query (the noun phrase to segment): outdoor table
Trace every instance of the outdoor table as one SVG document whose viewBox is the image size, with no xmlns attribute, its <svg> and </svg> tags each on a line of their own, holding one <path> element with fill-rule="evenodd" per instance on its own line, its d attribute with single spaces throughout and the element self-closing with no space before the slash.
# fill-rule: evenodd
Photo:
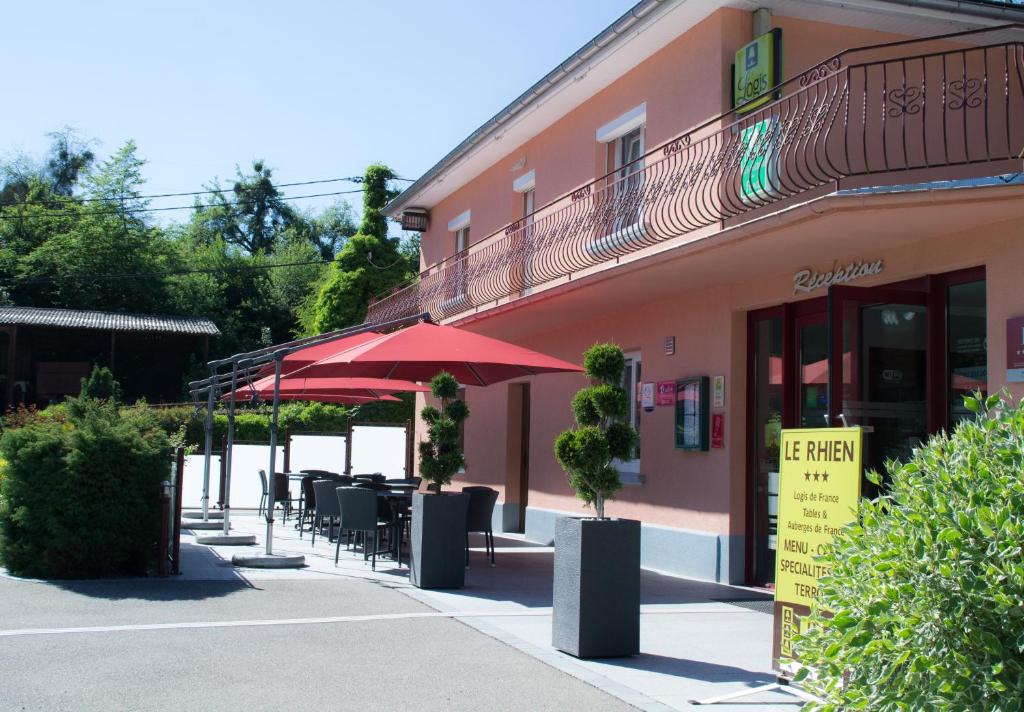
<svg viewBox="0 0 1024 712">
<path fill-rule="evenodd" d="M 303 518 L 304 491 L 300 485 L 299 491 L 300 491 L 298 510 L 298 520 L 295 525 L 295 529 L 301 529 Z M 301 484 L 301 480 L 309 475 L 307 473 L 301 472 L 291 472 L 285 473 L 289 481 L 299 481 Z"/>
</svg>

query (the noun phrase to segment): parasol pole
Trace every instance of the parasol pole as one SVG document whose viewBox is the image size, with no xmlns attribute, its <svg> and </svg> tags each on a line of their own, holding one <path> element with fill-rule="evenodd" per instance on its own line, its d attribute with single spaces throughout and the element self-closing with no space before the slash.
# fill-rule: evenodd
<svg viewBox="0 0 1024 712">
<path fill-rule="evenodd" d="M 223 534 L 228 535 L 230 527 L 230 488 L 232 472 L 235 416 L 235 408 L 237 381 L 238 362 L 233 362 L 232 367 L 230 391 L 227 420 L 227 441 L 224 455 L 225 459 L 225 480 L 223 496 Z"/>
<path fill-rule="evenodd" d="M 278 424 L 278 415 L 280 400 L 280 384 L 283 358 L 286 354 L 283 350 L 274 354 L 275 375 L 274 382 L 274 391 L 270 429 L 270 448 L 268 482 L 267 520 L 266 533 L 266 555 L 272 555 L 273 516 L 275 491 L 276 455 Z"/>
<path fill-rule="evenodd" d="M 213 428 L 214 393 L 215 389 L 212 381 L 207 393 L 207 412 L 204 427 L 205 434 L 204 451 L 204 466 L 202 500 L 202 518 L 204 522 L 209 521 L 209 489 L 210 469 L 212 450 Z M 216 376 L 216 369 L 213 367 L 211 382 Z"/>
</svg>

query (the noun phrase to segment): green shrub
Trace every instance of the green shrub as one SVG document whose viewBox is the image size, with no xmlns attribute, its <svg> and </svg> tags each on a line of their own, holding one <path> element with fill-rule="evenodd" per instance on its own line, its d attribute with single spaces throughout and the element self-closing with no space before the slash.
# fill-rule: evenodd
<svg viewBox="0 0 1024 712">
<path fill-rule="evenodd" d="M 598 518 L 604 518 L 604 501 L 612 496 L 622 487 L 617 468 L 612 464 L 615 459 L 628 459 L 636 442 L 637 432 L 627 423 L 623 422 L 629 411 L 628 395 L 621 385 L 625 362 L 622 349 L 613 344 L 594 344 L 584 355 L 584 367 L 586 374 L 595 384 L 577 391 L 572 401 L 572 410 L 577 424 L 575 428 L 563 432 L 556 439 L 554 446 L 556 459 L 568 475 L 569 483 L 580 499 L 587 505 L 593 504 Z"/>
<path fill-rule="evenodd" d="M 349 415 L 357 425 L 364 422 L 403 423 L 412 418 L 414 410 L 414 394 L 398 394 L 399 402 L 378 401 L 354 407 L 330 403 L 291 401 L 283 402 L 279 409 L 279 423 L 282 435 L 286 427 L 294 434 L 309 432 L 326 432 L 341 433 L 346 430 Z M 184 444 L 201 448 L 205 440 L 205 402 L 198 412 L 192 405 L 169 408 L 150 408 L 142 401 L 126 409 L 143 409 L 151 412 L 155 420 L 168 435 L 173 436 L 184 426 Z M 247 404 L 236 405 L 235 437 L 237 441 L 269 442 L 270 407 L 266 403 L 261 403 L 256 409 Z M 214 443 L 216 448 L 227 431 L 226 405 L 218 404 L 214 418 Z M 50 406 L 43 414 L 58 406 Z"/>
<path fill-rule="evenodd" d="M 442 486 L 450 483 L 454 475 L 465 466 L 464 454 L 461 450 L 459 441 L 460 426 L 469 416 L 469 409 L 465 402 L 456 399 L 459 386 L 452 374 L 441 372 L 431 380 L 432 395 L 440 401 L 441 405 L 440 409 L 428 404 L 421 411 L 421 417 L 428 427 L 428 440 L 419 442 L 420 466 L 420 473 L 438 493 Z"/>
<path fill-rule="evenodd" d="M 6 461 L 5 475 L 0 486 L 0 562 L 16 575 L 52 578 L 73 578 L 145 573 L 152 559 L 159 534 L 159 483 L 169 475 L 169 440 L 152 416 L 144 409 L 122 415 L 111 401 L 82 397 L 69 400 L 67 422 L 43 418 L 6 431 L 0 441 L 0 453 Z"/>
<path fill-rule="evenodd" d="M 1024 704 L 1024 407 L 993 396 L 986 401 L 965 399 L 978 418 L 959 425 L 952 435 L 936 434 L 906 464 L 888 463 L 890 480 L 886 494 L 875 501 L 862 500 L 859 521 L 841 532 L 824 560 L 832 569 L 821 581 L 821 603 L 835 614 L 830 618 L 818 610 L 807 619 L 807 631 L 795 640 L 801 662 L 818 672 L 804 683 L 827 701 L 823 709 L 918 710 L 1020 710 Z"/>
</svg>

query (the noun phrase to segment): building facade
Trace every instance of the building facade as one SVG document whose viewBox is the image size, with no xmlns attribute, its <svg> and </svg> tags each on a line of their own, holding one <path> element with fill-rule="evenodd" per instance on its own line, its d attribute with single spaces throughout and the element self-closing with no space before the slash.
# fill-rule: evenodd
<svg viewBox="0 0 1024 712">
<path fill-rule="evenodd" d="M 469 137 L 388 206 L 391 216 L 424 226 L 419 280 L 371 305 L 371 322 L 418 313 L 576 362 L 593 342 L 614 341 L 627 351 L 631 417 L 641 435 L 635 458 L 618 464 L 625 486 L 607 512 L 643 521 L 643 565 L 673 573 L 732 583 L 770 584 L 773 578 L 780 428 L 867 425 L 865 464 L 877 468 L 963 417 L 962 394 L 1006 388 L 1019 399 L 1024 307 L 1024 166 L 1024 25 L 1024 10 L 987 2 L 644 0 Z M 580 375 L 549 375 L 480 389 L 467 388 L 466 483 L 499 489 L 501 527 L 540 541 L 551 541 L 556 516 L 585 514 L 553 457 L 553 440 L 573 422 L 569 402 L 584 380 Z"/>
</svg>

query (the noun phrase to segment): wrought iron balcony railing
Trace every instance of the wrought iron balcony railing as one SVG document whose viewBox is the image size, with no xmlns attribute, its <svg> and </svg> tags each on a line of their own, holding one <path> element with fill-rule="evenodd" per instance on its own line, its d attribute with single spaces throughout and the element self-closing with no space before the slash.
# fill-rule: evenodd
<svg viewBox="0 0 1024 712">
<path fill-rule="evenodd" d="M 627 255 L 710 226 L 727 224 L 780 209 L 816 190 L 860 179 L 860 184 L 879 186 L 957 177 L 957 168 L 989 163 L 1010 166 L 1024 155 L 1024 26 L 1004 27 L 853 50 L 840 54 L 762 95 L 764 105 L 739 117 L 735 111 L 707 122 L 648 152 L 638 161 L 574 190 L 421 273 L 416 281 L 371 304 L 367 320 L 378 323 L 426 311 L 439 320 L 526 295 L 555 281 L 587 271 Z"/>
</svg>

